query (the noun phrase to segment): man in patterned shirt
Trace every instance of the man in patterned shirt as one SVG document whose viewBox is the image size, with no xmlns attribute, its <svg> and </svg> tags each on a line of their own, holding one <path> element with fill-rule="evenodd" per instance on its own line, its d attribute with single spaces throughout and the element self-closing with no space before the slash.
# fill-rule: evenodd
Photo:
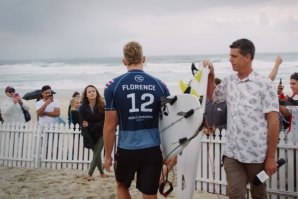
<svg viewBox="0 0 298 199">
<path fill-rule="evenodd" d="M 278 117 L 279 106 L 277 93 L 271 81 L 266 77 L 262 76 L 254 70 L 252 66 L 255 50 L 254 44 L 250 41 L 246 39 L 240 39 L 230 44 L 230 61 L 233 69 L 236 73 L 224 78 L 220 85 L 214 87 L 214 70 L 213 65 L 209 62 L 210 72 L 208 82 L 208 96 L 214 99 L 223 98 L 226 100 L 228 113 L 226 142 L 223 159 L 228 184 L 227 191 L 230 199 L 246 199 L 245 195 L 247 189 L 246 185 L 250 182 L 251 190 L 251 194 L 253 198 L 267 198 L 266 189 L 266 185 L 264 184 L 257 186 L 252 183 L 255 176 L 264 169 L 270 177 L 277 169 L 275 157 L 278 139 L 279 122 Z"/>
<path fill-rule="evenodd" d="M 114 167 L 117 184 L 117 192 L 118 198 L 131 198 L 129 188 L 136 173 L 137 179 L 136 186 L 142 193 L 144 199 L 152 199 L 157 198 L 157 192 L 159 185 L 159 180 L 162 167 L 162 163 L 163 159 L 160 147 L 160 134 L 158 126 L 160 105 L 160 100 L 162 96 L 168 96 L 169 92 L 166 86 L 159 80 L 143 71 L 143 64 L 145 61 L 143 54 L 141 45 L 136 42 L 128 42 L 123 49 L 124 56 L 123 63 L 127 67 L 128 72 L 110 81 L 107 85 L 104 93 L 106 102 L 104 132 L 104 141 L 106 153 L 104 167 L 108 172 L 112 163 L 112 159 L 111 155 L 113 146 L 115 139 L 115 135 L 117 124 L 119 124 L 119 135 Z"/>
</svg>

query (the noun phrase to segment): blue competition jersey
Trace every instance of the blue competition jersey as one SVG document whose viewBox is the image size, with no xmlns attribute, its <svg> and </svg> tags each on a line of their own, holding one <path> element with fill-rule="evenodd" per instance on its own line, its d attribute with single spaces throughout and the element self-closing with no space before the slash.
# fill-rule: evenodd
<svg viewBox="0 0 298 199">
<path fill-rule="evenodd" d="M 118 115 L 119 129 L 118 147 L 125 149 L 140 149 L 152 147 L 160 145 L 160 134 L 158 126 L 160 105 L 161 96 L 166 96 L 170 95 L 166 86 L 159 80 L 153 77 L 141 70 L 132 70 L 116 78 L 107 83 L 104 94 L 106 103 L 105 111 L 110 111 L 117 110 Z"/>
</svg>

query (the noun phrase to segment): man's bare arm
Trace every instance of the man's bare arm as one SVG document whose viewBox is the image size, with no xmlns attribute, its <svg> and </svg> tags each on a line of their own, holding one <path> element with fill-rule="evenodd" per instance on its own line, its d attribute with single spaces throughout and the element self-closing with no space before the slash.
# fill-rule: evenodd
<svg viewBox="0 0 298 199">
<path fill-rule="evenodd" d="M 54 111 L 50 112 L 44 112 L 44 116 L 45 115 L 52 117 L 56 117 L 60 116 L 60 108 L 56 108 L 58 107 L 54 108 Z"/>
<path fill-rule="evenodd" d="M 279 106 L 280 113 L 286 117 L 291 117 L 292 114 L 290 112 L 285 106 Z"/>
<path fill-rule="evenodd" d="M 103 133 L 104 142 L 105 150 L 106 153 L 105 154 L 104 168 L 108 171 L 110 171 L 110 166 L 112 166 L 112 153 L 113 147 L 115 140 L 115 132 L 116 134 L 118 120 L 117 115 L 117 111 L 105 111 L 105 119 Z"/>
<path fill-rule="evenodd" d="M 273 81 L 275 80 L 277 73 L 279 69 L 279 67 L 283 61 L 282 57 L 281 56 L 277 56 L 275 60 L 275 64 L 270 74 L 269 73 L 269 78 Z"/>
<path fill-rule="evenodd" d="M 214 92 L 215 86 L 215 80 L 214 67 L 212 63 L 208 60 L 203 60 L 203 66 L 205 67 L 209 67 L 210 72 L 209 73 L 208 78 L 207 95 L 208 100 L 212 100 L 213 90 Z"/>
<path fill-rule="evenodd" d="M 265 169 L 266 173 L 270 176 L 274 173 L 275 173 L 277 169 L 275 157 L 276 157 L 277 146 L 279 137 L 279 123 L 278 112 L 270 112 L 266 114 L 268 125 L 267 146 L 267 150 L 265 160 Z"/>
</svg>

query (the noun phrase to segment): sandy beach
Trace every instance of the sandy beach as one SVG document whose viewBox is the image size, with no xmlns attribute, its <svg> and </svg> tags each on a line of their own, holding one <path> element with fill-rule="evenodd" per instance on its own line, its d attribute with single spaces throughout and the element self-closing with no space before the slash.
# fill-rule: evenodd
<svg viewBox="0 0 298 199">
<path fill-rule="evenodd" d="M 84 179 L 87 171 L 63 169 L 64 170 L 54 170 L 43 168 L 34 169 L 22 168 L 16 168 L 0 166 L 0 198 L 7 199 L 53 199 L 51 198 L 60 199 L 116 199 L 116 194 L 115 179 L 113 174 L 109 174 L 108 178 L 103 179 L 99 177 L 99 173 L 97 170 L 94 174 L 96 178 L 95 181 L 90 182 Z M 218 196 L 215 194 L 211 194 L 201 191 L 195 191 L 193 199 L 216 199 L 218 198 L 227 199 L 228 197 L 222 195 Z M 142 199 L 140 192 L 135 187 L 135 182 L 133 182 L 131 188 L 131 194 L 133 199 Z M 176 191 L 175 189 L 167 198 L 176 198 Z M 159 199 L 165 198 L 162 195 L 158 194 Z"/>
</svg>

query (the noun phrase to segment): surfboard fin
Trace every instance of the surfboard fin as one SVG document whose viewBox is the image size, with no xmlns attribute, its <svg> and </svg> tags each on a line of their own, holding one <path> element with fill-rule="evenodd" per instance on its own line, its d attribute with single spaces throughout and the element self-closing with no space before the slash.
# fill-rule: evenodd
<svg viewBox="0 0 298 199">
<path fill-rule="evenodd" d="M 202 71 L 196 68 L 195 64 L 193 63 L 192 62 L 191 69 L 192 73 L 195 79 L 199 82 L 200 82 L 202 74 Z"/>
<path fill-rule="evenodd" d="M 192 87 L 186 84 L 181 80 L 180 81 L 180 87 L 183 93 L 187 94 L 191 94 L 197 97 L 199 97 L 199 95 L 195 90 L 191 88 Z"/>
<path fill-rule="evenodd" d="M 193 88 L 191 91 L 191 94 L 197 97 L 199 97 L 199 95 Z"/>
<path fill-rule="evenodd" d="M 202 71 L 201 70 L 197 72 L 194 76 L 195 79 L 199 82 L 200 82 L 202 75 Z"/>
<path fill-rule="evenodd" d="M 192 63 L 191 68 L 192 74 L 195 75 L 197 73 L 198 69 L 196 67 L 194 63 Z"/>
<path fill-rule="evenodd" d="M 180 89 L 181 89 L 183 93 L 190 93 L 191 89 L 191 87 L 183 82 L 183 80 L 180 80 Z"/>
</svg>

